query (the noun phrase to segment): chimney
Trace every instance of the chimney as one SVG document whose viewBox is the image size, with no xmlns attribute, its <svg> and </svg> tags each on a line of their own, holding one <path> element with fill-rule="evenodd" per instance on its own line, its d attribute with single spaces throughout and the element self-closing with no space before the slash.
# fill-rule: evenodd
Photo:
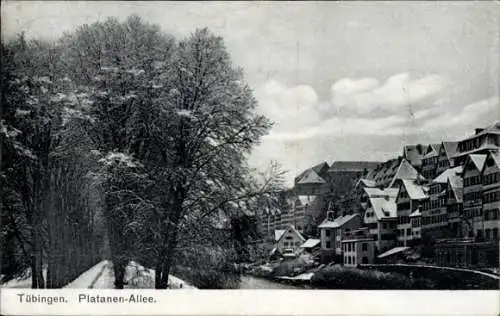
<svg viewBox="0 0 500 316">
<path fill-rule="evenodd" d="M 477 128 L 476 127 L 475 132 L 476 135 L 480 133 L 485 129 L 483 128 Z"/>
<path fill-rule="evenodd" d="M 330 221 L 334 221 L 335 213 L 333 210 L 331 210 L 327 212 L 327 220 Z"/>
</svg>

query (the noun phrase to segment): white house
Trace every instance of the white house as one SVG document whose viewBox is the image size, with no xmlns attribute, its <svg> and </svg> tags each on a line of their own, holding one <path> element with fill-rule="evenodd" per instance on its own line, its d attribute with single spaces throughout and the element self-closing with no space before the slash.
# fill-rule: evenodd
<svg viewBox="0 0 500 316">
<path fill-rule="evenodd" d="M 352 214 L 338 217 L 334 219 L 333 216 L 333 212 L 329 211 L 327 217 L 318 227 L 321 232 L 321 254 L 325 261 L 334 259 L 337 256 L 342 256 L 342 246 L 341 242 L 344 234 L 361 226 L 362 221 L 359 214 Z"/>
<path fill-rule="evenodd" d="M 279 230 L 275 231 L 276 246 L 277 250 L 282 253 L 289 252 L 295 252 L 300 249 L 300 246 L 303 245 L 306 240 L 301 233 L 297 231 L 293 225 L 289 225 L 286 230 Z"/>
</svg>

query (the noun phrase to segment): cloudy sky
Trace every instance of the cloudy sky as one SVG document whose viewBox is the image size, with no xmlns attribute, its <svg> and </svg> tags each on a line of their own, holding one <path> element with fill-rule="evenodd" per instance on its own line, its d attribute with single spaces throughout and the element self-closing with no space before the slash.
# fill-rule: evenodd
<svg viewBox="0 0 500 316">
<path fill-rule="evenodd" d="M 2 35 L 8 36 L 24 30 L 29 37 L 55 37 L 80 25 L 113 16 L 122 19 L 133 13 L 161 26 L 163 30 L 178 36 L 185 36 L 198 27 L 206 27 L 223 36 L 235 63 L 244 67 L 247 82 L 251 85 L 259 102 L 259 111 L 273 120 L 276 124 L 252 155 L 250 161 L 254 166 L 264 166 L 271 160 L 279 160 L 289 172 L 290 179 L 299 171 L 321 161 L 348 160 L 385 160 L 398 155 L 403 145 L 459 139 L 471 133 L 474 127 L 490 124 L 500 116 L 499 90 L 500 38 L 500 6 L 492 2 L 401 3 L 323 2 L 239 2 L 235 3 L 103 2 L 9 2 L 2 2 Z"/>
</svg>

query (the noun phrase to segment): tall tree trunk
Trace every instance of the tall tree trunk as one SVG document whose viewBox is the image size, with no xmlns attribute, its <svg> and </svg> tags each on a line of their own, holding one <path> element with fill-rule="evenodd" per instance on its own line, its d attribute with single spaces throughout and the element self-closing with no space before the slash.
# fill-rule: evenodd
<svg viewBox="0 0 500 316">
<path fill-rule="evenodd" d="M 160 259 L 162 260 L 161 273 L 160 284 L 154 287 L 161 289 L 166 289 L 168 286 L 168 279 L 175 254 L 175 249 L 177 245 L 177 241 L 179 228 L 178 228 L 181 216 L 182 210 L 182 206 L 184 202 L 185 196 L 185 191 L 182 186 L 173 192 L 174 200 L 171 209 L 172 211 L 169 223 L 168 224 L 168 229 L 164 230 L 164 233 L 166 237 L 166 246 L 164 254 Z"/>
<path fill-rule="evenodd" d="M 163 266 L 161 262 L 160 262 L 156 264 L 155 269 L 155 289 L 161 289 L 162 277 L 162 270 L 163 270 L 162 266 Z"/>
</svg>

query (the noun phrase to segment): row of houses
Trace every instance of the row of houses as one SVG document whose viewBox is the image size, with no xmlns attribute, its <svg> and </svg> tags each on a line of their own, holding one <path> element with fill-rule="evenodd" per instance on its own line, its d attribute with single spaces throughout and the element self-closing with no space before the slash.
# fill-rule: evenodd
<svg viewBox="0 0 500 316">
<path fill-rule="evenodd" d="M 483 128 L 476 129 L 474 134 L 460 141 L 444 141 L 438 144 L 404 146 L 401 156 L 384 162 L 334 162 L 330 167 L 326 162 L 305 171 L 295 179 L 295 186 L 289 197 L 292 202 L 288 210 L 282 212 L 289 214 L 288 221 L 281 221 L 279 225 L 294 226 L 300 234 L 304 235 L 307 226 L 317 225 L 317 234 L 308 237 L 320 239 L 321 259 L 326 262 L 333 261 L 347 265 L 369 263 L 399 252 L 419 250 L 420 255 L 441 264 L 463 266 L 485 266 L 498 264 L 498 245 L 500 221 L 500 122 Z M 267 215 L 267 234 L 271 234 L 271 228 L 277 229 L 276 215 Z M 315 219 L 319 213 L 322 221 L 316 225 Z"/>
</svg>

